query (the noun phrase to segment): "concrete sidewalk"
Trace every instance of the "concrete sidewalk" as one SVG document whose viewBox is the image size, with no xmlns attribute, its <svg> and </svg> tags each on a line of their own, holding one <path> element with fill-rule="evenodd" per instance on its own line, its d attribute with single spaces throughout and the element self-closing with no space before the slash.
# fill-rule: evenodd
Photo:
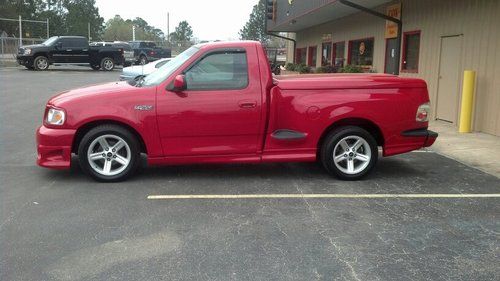
<svg viewBox="0 0 500 281">
<path fill-rule="evenodd" d="M 449 157 L 465 164 L 493 175 L 500 178 L 500 137 L 478 132 L 468 133 L 458 133 L 458 129 L 454 125 L 441 121 L 431 121 L 428 129 L 438 132 L 439 136 L 434 145 L 429 148 L 430 151 L 434 151 Z"/>
</svg>

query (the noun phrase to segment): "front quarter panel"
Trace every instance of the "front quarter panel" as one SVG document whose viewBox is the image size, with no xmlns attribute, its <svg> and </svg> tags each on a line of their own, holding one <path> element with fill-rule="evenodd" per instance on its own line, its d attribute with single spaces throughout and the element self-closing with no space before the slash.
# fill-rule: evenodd
<svg viewBox="0 0 500 281">
<path fill-rule="evenodd" d="M 138 88 L 130 86 L 130 88 L 124 90 L 122 86 L 120 90 L 100 93 L 98 92 L 92 95 L 76 96 L 71 99 L 56 99 L 53 105 L 65 110 L 67 116 L 64 128 L 71 129 L 78 129 L 92 122 L 97 122 L 108 121 L 125 124 L 131 127 L 142 137 L 148 153 L 148 156 L 153 157 L 161 156 L 162 152 L 161 145 L 159 141 L 155 110 L 155 103 L 156 87 L 150 87 Z"/>
</svg>

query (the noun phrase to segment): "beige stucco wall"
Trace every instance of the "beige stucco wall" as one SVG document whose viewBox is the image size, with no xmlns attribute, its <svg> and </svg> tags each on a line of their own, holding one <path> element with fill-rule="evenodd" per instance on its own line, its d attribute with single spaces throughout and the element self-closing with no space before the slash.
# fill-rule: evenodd
<svg viewBox="0 0 500 281">
<path fill-rule="evenodd" d="M 460 71 L 467 70 L 475 70 L 477 74 L 475 109 L 473 120 L 474 130 L 500 135 L 500 0 L 402 0 L 403 31 L 421 30 L 419 65 L 419 73 L 402 73 L 401 76 L 409 76 L 422 78 L 427 81 L 432 104 L 436 104 L 441 37 L 460 34 L 463 36 L 462 57 L 459 58 L 461 67 Z M 312 46 L 318 46 L 317 66 L 321 63 L 320 51 L 323 34 L 332 33 L 333 42 L 346 41 L 346 46 L 345 56 L 347 56 L 347 41 L 370 37 L 374 37 L 374 61 L 373 68 L 378 72 L 384 72 L 385 48 L 385 21 L 374 16 L 362 13 L 357 14 L 301 31 L 296 34 L 298 48 Z M 377 8 L 381 13 L 385 11 L 386 5 Z M 437 108 L 433 107 L 433 117 Z M 458 84 L 461 90 L 461 78 Z M 459 107 L 460 99 L 456 106 Z"/>
</svg>

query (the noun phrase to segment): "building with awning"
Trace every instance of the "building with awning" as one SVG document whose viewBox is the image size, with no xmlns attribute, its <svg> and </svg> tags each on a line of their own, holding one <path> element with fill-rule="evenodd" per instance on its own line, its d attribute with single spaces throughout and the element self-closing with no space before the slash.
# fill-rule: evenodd
<svg viewBox="0 0 500 281">
<path fill-rule="evenodd" d="M 268 31 L 273 33 L 284 32 L 296 42 L 289 44 L 287 62 L 305 63 L 313 68 L 329 65 L 339 68 L 349 64 L 361 66 L 365 72 L 386 73 L 421 78 L 427 81 L 432 105 L 432 117 L 447 122 L 457 124 L 459 120 L 463 74 L 465 70 L 476 70 L 476 86 L 472 129 L 500 136 L 500 33 L 497 29 L 500 25 L 500 1 L 478 0 L 403 0 L 399 1 L 377 0 L 267 0 L 271 14 L 266 23 Z"/>
</svg>

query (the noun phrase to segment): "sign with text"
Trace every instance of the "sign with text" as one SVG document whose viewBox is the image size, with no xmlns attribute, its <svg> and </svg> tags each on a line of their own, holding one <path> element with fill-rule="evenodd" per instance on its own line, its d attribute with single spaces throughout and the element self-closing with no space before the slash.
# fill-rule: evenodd
<svg viewBox="0 0 500 281">
<path fill-rule="evenodd" d="M 385 34 L 385 38 L 396 38 L 398 33 L 398 27 L 397 23 L 390 21 L 387 20 L 386 23 Z M 391 5 L 387 7 L 386 14 L 389 16 L 394 18 L 401 19 L 401 3 Z"/>
</svg>

